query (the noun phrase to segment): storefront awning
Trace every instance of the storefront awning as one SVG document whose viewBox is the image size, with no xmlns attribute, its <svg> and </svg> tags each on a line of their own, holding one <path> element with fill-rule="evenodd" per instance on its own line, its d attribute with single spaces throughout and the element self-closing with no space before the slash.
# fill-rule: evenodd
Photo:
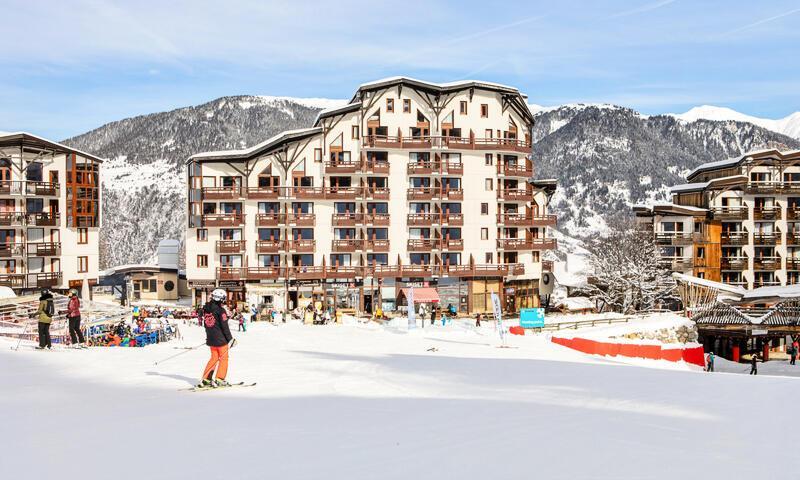
<svg viewBox="0 0 800 480">
<path fill-rule="evenodd" d="M 425 287 L 413 288 L 413 297 L 414 303 L 439 303 L 440 299 L 438 293 L 435 288 Z M 398 297 L 407 298 L 409 289 L 407 288 L 402 288 Z"/>
</svg>

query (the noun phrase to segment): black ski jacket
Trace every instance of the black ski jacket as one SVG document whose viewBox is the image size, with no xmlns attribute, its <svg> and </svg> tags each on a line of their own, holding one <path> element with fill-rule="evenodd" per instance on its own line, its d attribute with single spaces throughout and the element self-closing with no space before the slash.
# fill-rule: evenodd
<svg viewBox="0 0 800 480">
<path fill-rule="evenodd" d="M 209 300 L 202 309 L 203 321 L 207 336 L 206 345 L 213 346 L 219 347 L 228 344 L 232 339 L 232 335 L 229 328 L 227 314 L 223 307 L 219 304 Z"/>
</svg>

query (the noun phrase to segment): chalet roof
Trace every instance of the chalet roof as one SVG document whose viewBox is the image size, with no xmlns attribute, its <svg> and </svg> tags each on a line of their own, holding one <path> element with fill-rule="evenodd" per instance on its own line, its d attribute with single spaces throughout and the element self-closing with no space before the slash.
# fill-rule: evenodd
<svg viewBox="0 0 800 480">
<path fill-rule="evenodd" d="M 323 132 L 321 127 L 314 127 L 309 128 L 285 131 L 270 138 L 265 141 L 246 149 L 204 152 L 193 155 L 186 161 L 209 161 L 232 160 L 248 160 L 288 143 L 306 138 L 315 134 Z"/>
<path fill-rule="evenodd" d="M 708 211 L 707 209 L 698 207 L 681 205 L 670 203 L 657 202 L 651 205 L 634 205 L 633 210 L 634 212 L 647 215 L 657 213 L 677 215 L 690 215 L 694 216 L 699 215 L 705 215 Z"/>
<path fill-rule="evenodd" d="M 695 168 L 685 177 L 690 181 L 700 173 L 739 166 L 745 161 L 752 158 L 763 158 L 772 156 L 782 160 L 800 156 L 800 151 L 796 150 L 784 151 L 783 152 L 776 149 L 762 149 L 748 152 L 743 155 L 722 160 L 704 163 Z"/>
<path fill-rule="evenodd" d="M 101 163 L 105 160 L 92 154 L 44 138 L 24 131 L 17 132 L 0 132 L 0 148 L 7 147 L 14 147 L 33 148 L 43 150 L 51 150 L 59 154 L 69 154 L 73 153 Z"/>
<path fill-rule="evenodd" d="M 324 118 L 357 110 L 361 107 L 362 103 L 357 101 L 358 102 L 349 103 L 341 106 L 325 109 L 319 112 L 313 124 L 315 126 L 317 126 L 322 118 Z"/>
<path fill-rule="evenodd" d="M 674 186 L 670 188 L 670 193 L 680 193 L 699 192 L 711 188 L 715 188 L 746 183 L 747 179 L 747 175 L 734 175 L 712 179 L 706 182 L 690 183 Z"/>
</svg>

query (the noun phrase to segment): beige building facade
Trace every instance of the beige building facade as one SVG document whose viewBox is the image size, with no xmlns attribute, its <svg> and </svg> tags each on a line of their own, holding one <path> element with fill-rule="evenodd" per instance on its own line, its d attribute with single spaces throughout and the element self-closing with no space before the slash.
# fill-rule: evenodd
<svg viewBox="0 0 800 480">
<path fill-rule="evenodd" d="M 321 112 L 312 127 L 283 133 L 246 150 L 199 153 L 188 159 L 188 220 L 186 240 L 186 276 L 198 303 L 217 286 L 227 288 L 232 299 L 284 309 L 323 299 L 340 307 L 369 312 L 379 305 L 390 310 L 398 288 L 411 285 L 437 287 L 445 304 L 452 303 L 463 312 L 488 311 L 490 293 L 500 293 L 508 310 L 538 305 L 538 282 L 543 268 L 542 253 L 557 246 L 547 234 L 557 219 L 546 210 L 555 182 L 534 180 L 530 133 L 534 120 L 523 95 L 515 88 L 483 82 L 431 83 L 400 77 L 363 84 L 345 106 Z"/>
</svg>

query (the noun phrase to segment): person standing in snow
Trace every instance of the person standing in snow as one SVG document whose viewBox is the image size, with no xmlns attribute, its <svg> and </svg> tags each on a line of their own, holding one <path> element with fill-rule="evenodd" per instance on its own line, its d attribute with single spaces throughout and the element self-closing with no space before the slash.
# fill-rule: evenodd
<svg viewBox="0 0 800 480">
<path fill-rule="evenodd" d="M 80 348 L 85 348 L 85 341 L 83 333 L 81 329 L 81 323 L 80 300 L 76 289 L 70 289 L 69 293 L 69 297 L 66 314 L 71 344 L 73 347 Z"/>
<path fill-rule="evenodd" d="M 707 363 L 707 367 L 706 371 L 709 372 L 713 372 L 714 370 L 714 363 L 715 357 L 713 351 L 709 353 Z"/>
<path fill-rule="evenodd" d="M 797 341 L 795 341 L 790 348 L 790 364 L 795 366 L 798 353 L 798 350 Z"/>
<path fill-rule="evenodd" d="M 211 294 L 210 299 L 204 306 L 202 310 L 202 318 L 206 333 L 206 343 L 210 348 L 211 356 L 203 372 L 202 379 L 198 387 L 207 387 L 230 386 L 226 379 L 228 367 L 229 348 L 233 345 L 234 341 L 228 325 L 228 313 L 224 307 L 223 303 L 227 297 L 226 291 L 222 289 L 215 289 Z"/>
<path fill-rule="evenodd" d="M 39 345 L 36 349 L 41 350 L 46 348 L 50 349 L 52 348 L 50 332 L 50 328 L 55 311 L 54 310 L 53 297 L 47 289 L 41 291 L 39 306 L 37 312 L 34 314 L 38 316 L 38 323 Z"/>
<path fill-rule="evenodd" d="M 757 371 L 758 353 L 754 353 L 751 358 L 751 370 L 749 374 L 752 375 L 757 375 Z"/>
</svg>

